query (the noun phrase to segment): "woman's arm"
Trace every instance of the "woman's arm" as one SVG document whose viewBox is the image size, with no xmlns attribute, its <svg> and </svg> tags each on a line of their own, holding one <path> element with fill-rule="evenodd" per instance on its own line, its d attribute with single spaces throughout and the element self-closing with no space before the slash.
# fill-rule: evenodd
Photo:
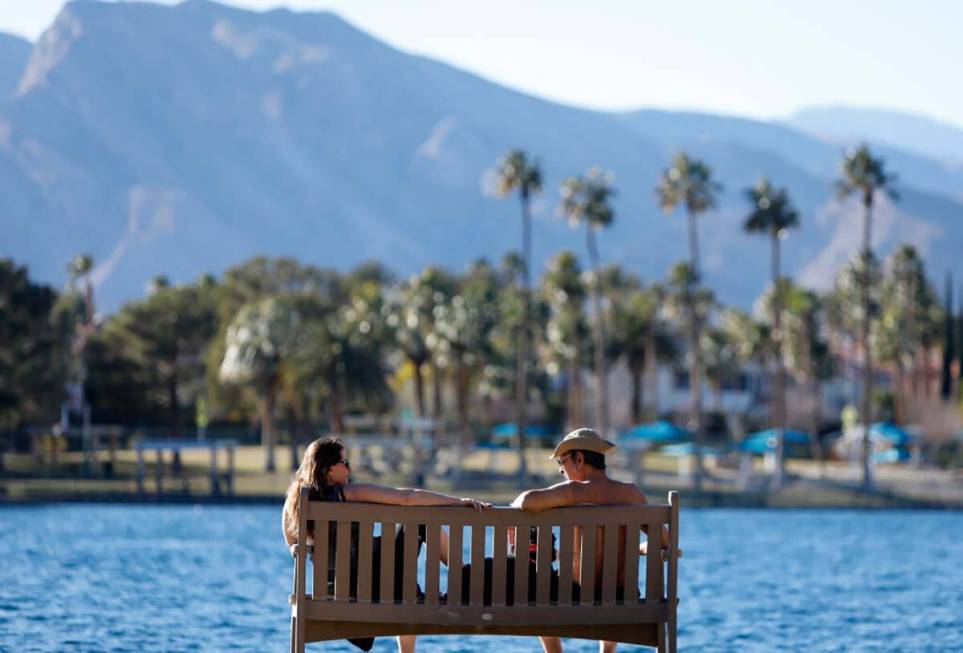
<svg viewBox="0 0 963 653">
<path fill-rule="evenodd" d="M 479 511 L 490 508 L 491 504 L 471 498 L 459 498 L 431 491 L 412 488 L 399 488 L 369 484 L 349 484 L 344 487 L 345 500 L 352 501 L 409 506 L 444 506 L 448 505 L 469 506 Z"/>
</svg>

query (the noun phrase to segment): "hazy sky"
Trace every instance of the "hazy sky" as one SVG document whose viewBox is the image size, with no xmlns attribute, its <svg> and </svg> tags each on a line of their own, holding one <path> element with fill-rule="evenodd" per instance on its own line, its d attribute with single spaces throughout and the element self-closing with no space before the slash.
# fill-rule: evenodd
<svg viewBox="0 0 963 653">
<path fill-rule="evenodd" d="M 281 5 L 297 10 L 330 9 L 396 47 L 438 58 L 498 82 L 550 99 L 589 107 L 619 109 L 645 106 L 696 109 L 766 118 L 783 116 L 802 106 L 840 104 L 909 110 L 963 126 L 963 84 L 959 83 L 963 58 L 963 2 L 952 0 L 729 0 L 651 1 L 637 0 L 287 0 L 231 0 L 230 4 L 261 10 Z M 63 0 L 0 0 L 0 29 L 36 39 L 56 15 Z"/>
</svg>

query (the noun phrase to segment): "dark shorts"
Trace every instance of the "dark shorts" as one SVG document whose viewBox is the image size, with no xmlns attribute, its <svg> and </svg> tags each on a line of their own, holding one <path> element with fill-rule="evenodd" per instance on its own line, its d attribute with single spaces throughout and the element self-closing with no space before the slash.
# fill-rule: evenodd
<svg viewBox="0 0 963 653">
<path fill-rule="evenodd" d="M 506 561 L 506 605 L 515 605 L 514 588 L 514 572 L 516 561 L 515 557 L 508 557 Z M 491 558 L 485 558 L 485 563 L 483 599 L 484 604 L 491 605 L 492 601 L 492 586 L 493 562 Z M 534 603 L 536 596 L 536 567 L 534 562 L 530 562 L 528 570 L 527 597 L 521 597 L 523 602 Z M 471 576 L 471 564 L 465 564 L 462 569 L 462 590 L 460 599 L 462 604 L 467 604 L 470 596 Z M 559 579 L 558 572 L 553 569 L 551 573 L 549 592 L 549 601 L 557 604 L 559 596 Z M 571 585 L 571 602 L 581 603 L 581 588 L 579 584 L 573 581 Z M 625 591 L 624 586 L 617 586 L 616 591 L 616 600 L 620 602 L 624 601 Z M 594 601 L 601 603 L 601 585 L 595 587 Z M 636 599 L 641 597 L 637 587 Z"/>
</svg>

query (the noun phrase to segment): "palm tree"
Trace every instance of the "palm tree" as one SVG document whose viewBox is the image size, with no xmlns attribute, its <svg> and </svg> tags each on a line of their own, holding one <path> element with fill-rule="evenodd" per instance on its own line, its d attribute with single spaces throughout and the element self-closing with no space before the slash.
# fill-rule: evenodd
<svg viewBox="0 0 963 653">
<path fill-rule="evenodd" d="M 873 257 L 872 242 L 872 213 L 876 195 L 881 192 L 896 200 L 898 196 L 894 188 L 895 176 L 885 169 L 884 160 L 874 157 L 866 144 L 846 153 L 842 163 L 841 176 L 836 183 L 837 197 L 842 200 L 856 193 L 861 199 L 864 211 L 863 222 L 863 242 L 860 256 L 866 261 L 862 267 L 865 276 L 861 279 L 862 321 L 858 343 L 863 353 L 863 385 L 861 415 L 863 426 L 863 488 L 868 491 L 872 489 L 869 461 L 870 447 L 869 433 L 872 420 L 872 402 L 873 372 L 870 348 L 871 316 L 871 295 L 870 262 Z"/>
<path fill-rule="evenodd" d="M 581 371 L 584 339 L 587 333 L 583 308 L 586 291 L 577 257 L 571 251 L 562 251 L 551 259 L 542 278 L 542 288 L 551 312 L 546 331 L 552 364 L 565 367 L 567 379 L 566 423 L 569 430 L 583 423 L 581 407 Z"/>
<path fill-rule="evenodd" d="M 601 298 L 602 291 L 599 270 L 599 256 L 595 232 L 610 225 L 614 219 L 614 212 L 610 202 L 615 193 L 611 185 L 612 175 L 593 168 L 586 177 L 570 176 L 563 181 L 559 211 L 574 228 L 585 226 L 588 251 L 592 274 L 591 293 L 595 318 L 594 358 L 598 387 L 596 399 L 596 416 L 601 433 L 609 432 L 607 380 L 605 361 L 605 329 Z"/>
<path fill-rule="evenodd" d="M 232 383 L 249 383 L 255 385 L 260 395 L 261 429 L 262 444 L 265 450 L 265 471 L 271 472 L 275 471 L 274 441 L 274 412 L 282 373 L 281 366 L 291 352 L 301 326 L 300 315 L 291 301 L 284 297 L 271 297 L 243 307 L 238 313 L 227 329 L 225 354 L 218 374 L 222 381 Z"/>
<path fill-rule="evenodd" d="M 717 194 L 721 191 L 721 186 L 712 180 L 711 168 L 700 160 L 688 157 L 685 153 L 679 153 L 661 177 L 655 190 L 660 208 L 667 213 L 671 213 L 681 206 L 686 210 L 689 239 L 690 259 L 684 279 L 685 283 L 683 298 L 687 315 L 690 404 L 690 430 L 695 434 L 696 446 L 696 472 L 694 481 L 696 489 L 700 489 L 703 475 L 702 448 L 704 438 L 702 412 L 700 341 L 700 322 L 695 319 L 694 295 L 701 280 L 697 226 L 697 216 L 715 207 Z"/>
<path fill-rule="evenodd" d="M 643 422 L 643 376 L 647 370 L 652 370 L 657 362 L 673 362 L 677 355 L 675 341 L 662 320 L 660 314 L 662 299 L 658 291 L 650 287 L 631 293 L 627 299 L 612 307 L 612 344 L 618 355 L 625 358 L 631 380 L 631 417 L 634 424 Z"/>
<path fill-rule="evenodd" d="M 776 458 L 778 462 L 773 483 L 777 488 L 782 486 L 784 474 L 784 443 L 783 432 L 786 427 L 786 378 L 782 352 L 783 335 L 781 322 L 784 303 L 780 270 L 780 240 L 786 237 L 789 229 L 799 227 L 799 216 L 791 204 L 786 189 L 775 189 L 766 178 L 761 178 L 754 187 L 746 190 L 746 196 L 752 207 L 744 223 L 744 229 L 749 233 L 760 233 L 769 237 L 771 245 L 772 305 L 772 344 L 775 367 L 772 402 L 772 413 L 774 424 L 778 432 Z"/>
<path fill-rule="evenodd" d="M 821 325 L 825 316 L 825 304 L 815 292 L 790 284 L 784 293 L 786 320 L 786 357 L 789 367 L 804 386 L 808 388 L 810 408 L 808 429 L 812 435 L 813 458 L 825 463 L 825 456 L 819 441 L 822 399 L 821 384 L 835 374 L 835 359 L 821 333 Z"/>
<path fill-rule="evenodd" d="M 937 317 L 939 302 L 936 292 L 927 278 L 924 263 L 912 245 L 902 245 L 888 260 L 881 290 L 881 317 L 879 333 L 874 350 L 875 356 L 881 361 L 891 363 L 896 369 L 896 403 L 897 415 L 903 419 L 908 419 L 908 410 L 906 392 L 908 372 L 914 368 L 918 356 L 935 337 L 938 329 Z"/>
<path fill-rule="evenodd" d="M 525 487 L 527 472 L 524 449 L 525 445 L 526 413 L 530 326 L 530 293 L 531 249 L 531 226 L 530 203 L 532 196 L 540 192 L 542 188 L 542 172 L 537 160 L 529 160 L 523 150 L 512 150 L 502 158 L 497 167 L 497 188 L 500 195 L 504 197 L 516 191 L 521 201 L 522 217 L 522 296 L 523 302 L 521 327 L 519 337 L 518 357 L 516 363 L 516 380 L 515 409 L 519 458 L 519 486 Z"/>
</svg>

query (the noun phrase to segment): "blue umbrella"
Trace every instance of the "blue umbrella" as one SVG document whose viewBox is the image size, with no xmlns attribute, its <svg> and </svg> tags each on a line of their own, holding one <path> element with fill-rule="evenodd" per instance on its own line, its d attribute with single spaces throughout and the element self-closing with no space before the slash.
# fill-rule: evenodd
<svg viewBox="0 0 963 653">
<path fill-rule="evenodd" d="M 751 453 L 762 454 L 776 451 L 777 445 L 778 429 L 768 429 L 762 431 L 756 432 L 749 435 L 739 444 L 739 450 Z M 786 429 L 783 433 L 785 444 L 809 444 L 810 438 L 809 434 L 801 431 Z"/>
<path fill-rule="evenodd" d="M 643 440 L 653 442 L 676 442 L 690 440 L 692 436 L 690 432 L 671 423 L 665 420 L 660 420 L 646 424 L 638 425 L 627 431 L 623 431 L 619 435 L 620 440 L 625 441 Z"/>
<path fill-rule="evenodd" d="M 511 422 L 509 423 L 502 423 L 494 426 L 491 434 L 495 437 L 508 438 L 517 436 L 518 430 L 517 423 Z M 529 424 L 525 428 L 525 434 L 526 438 L 541 438 L 552 434 L 545 425 Z"/>
<path fill-rule="evenodd" d="M 873 424 L 870 428 L 870 432 L 871 436 L 877 436 L 885 439 L 895 446 L 904 446 L 911 443 L 914 439 L 913 435 L 909 433 L 899 426 L 891 422 L 886 421 Z"/>
</svg>

